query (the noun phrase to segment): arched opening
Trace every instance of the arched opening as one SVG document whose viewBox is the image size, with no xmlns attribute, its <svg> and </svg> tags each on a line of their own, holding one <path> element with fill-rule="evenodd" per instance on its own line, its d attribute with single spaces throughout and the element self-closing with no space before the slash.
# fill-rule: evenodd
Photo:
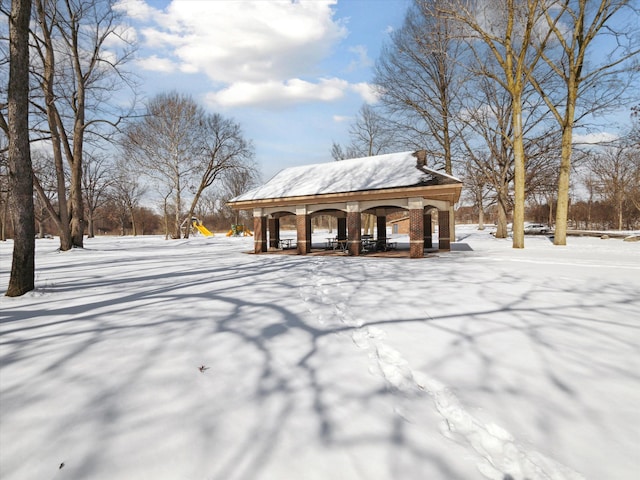
<svg viewBox="0 0 640 480">
<path fill-rule="evenodd" d="M 408 238 L 403 238 L 403 234 L 394 233 L 391 226 L 394 220 L 406 217 L 408 219 L 407 211 L 405 207 L 389 204 L 381 203 L 369 207 L 362 211 L 361 215 L 363 248 L 363 253 L 380 252 L 394 250 L 408 250 Z"/>
<path fill-rule="evenodd" d="M 285 211 L 277 211 L 271 213 L 267 218 L 267 237 L 269 250 L 290 249 L 296 247 L 296 216 L 295 212 Z"/>
<path fill-rule="evenodd" d="M 327 233 L 324 238 L 316 236 L 315 241 L 312 245 L 312 249 L 321 250 L 338 250 L 345 251 L 347 243 L 347 216 L 346 212 L 340 209 L 332 208 L 315 210 L 311 215 L 312 223 L 312 232 L 321 231 Z"/>
</svg>

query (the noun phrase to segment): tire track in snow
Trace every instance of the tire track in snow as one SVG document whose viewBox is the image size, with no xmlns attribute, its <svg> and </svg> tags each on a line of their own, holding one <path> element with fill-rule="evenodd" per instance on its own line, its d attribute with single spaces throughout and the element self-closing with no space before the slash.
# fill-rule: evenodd
<svg viewBox="0 0 640 480">
<path fill-rule="evenodd" d="M 464 446 L 476 454 L 478 471 L 486 478 L 494 480 L 584 480 L 584 476 L 538 452 L 529 449 L 520 443 L 508 432 L 494 423 L 485 423 L 471 414 L 449 388 L 434 378 L 413 371 L 408 363 L 397 350 L 385 343 L 386 333 L 381 328 L 366 326 L 364 321 L 353 314 L 348 305 L 349 298 L 354 292 L 350 292 L 336 281 L 335 274 L 322 272 L 324 266 L 335 267 L 334 263 L 318 258 L 311 262 L 305 285 L 300 285 L 299 294 L 309 310 L 322 325 L 351 327 L 351 338 L 356 347 L 368 353 L 372 366 L 371 371 L 380 373 L 392 390 L 405 393 L 428 395 L 432 400 L 434 409 L 442 419 L 440 431 L 443 436 Z M 396 406 L 395 412 L 409 422 L 412 413 L 402 406 Z"/>
</svg>

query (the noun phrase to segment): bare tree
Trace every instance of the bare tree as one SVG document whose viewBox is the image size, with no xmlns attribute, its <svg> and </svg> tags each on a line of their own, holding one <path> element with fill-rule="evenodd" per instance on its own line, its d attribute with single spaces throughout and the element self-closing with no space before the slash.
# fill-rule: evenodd
<svg viewBox="0 0 640 480">
<path fill-rule="evenodd" d="M 136 236 L 138 232 L 135 213 L 138 206 L 147 189 L 141 182 L 132 165 L 128 164 L 125 160 L 119 159 L 115 164 L 113 179 L 109 186 L 109 197 L 113 203 L 117 206 L 122 235 L 125 235 L 125 224 L 126 220 L 130 220 L 132 231 L 132 235 Z"/>
<path fill-rule="evenodd" d="M 34 173 L 34 179 L 37 178 L 37 185 L 41 190 L 41 194 L 34 194 L 35 217 L 38 227 L 39 237 L 44 236 L 44 223 L 51 218 L 50 210 L 49 206 L 55 203 L 56 189 L 56 175 L 54 165 L 51 159 L 51 153 L 40 150 L 34 150 L 32 153 L 32 166 Z M 46 198 L 48 202 L 43 202 L 41 198 Z"/>
<path fill-rule="evenodd" d="M 636 104 L 631 109 L 631 120 L 632 124 L 629 134 L 630 143 L 631 142 L 637 146 L 640 146 L 640 104 Z"/>
<path fill-rule="evenodd" d="M 640 103 L 632 108 L 632 126 L 629 132 L 627 141 L 630 149 L 632 149 L 632 153 L 636 158 L 636 166 L 640 167 L 638 157 L 640 157 Z M 632 187 L 631 200 L 636 209 L 640 211 L 640 168 L 637 167 L 635 181 Z"/>
<path fill-rule="evenodd" d="M 11 212 L 14 224 L 14 241 L 11 271 L 6 295 L 11 297 L 23 295 L 35 288 L 35 230 L 33 196 L 33 177 L 30 153 L 29 136 L 29 24 L 31 8 L 31 0 L 13 0 L 9 17 L 9 32 L 10 40 L 9 59 L 9 79 L 7 104 L 7 119 L 0 114 L 0 126 L 8 138 L 8 166 Z"/>
<path fill-rule="evenodd" d="M 472 201 L 474 206 L 477 210 L 478 220 L 478 230 L 485 230 L 485 222 L 484 215 L 490 193 L 490 184 L 483 171 L 482 164 L 478 158 L 473 160 L 467 160 L 465 163 L 465 169 L 462 177 L 465 185 L 464 194 Z"/>
<path fill-rule="evenodd" d="M 108 199 L 108 191 L 114 181 L 112 173 L 113 165 L 110 164 L 108 159 L 104 154 L 96 153 L 85 154 L 85 161 L 83 165 L 83 189 L 87 215 L 87 231 L 89 239 L 95 237 L 95 225 L 96 215 L 100 208 Z"/>
<path fill-rule="evenodd" d="M 630 84 L 632 77 L 628 75 L 633 67 L 637 70 L 637 62 L 630 62 L 640 51 L 637 41 L 637 26 L 640 19 L 637 9 L 631 8 L 628 0 L 564 0 L 554 3 L 553 8 L 542 9 L 547 25 L 561 52 L 560 59 L 554 54 L 556 50 L 548 51 L 543 49 L 539 53 L 560 80 L 560 97 L 553 91 L 558 86 L 541 83 L 535 76 L 531 77 L 532 82 L 545 100 L 562 131 L 562 145 L 558 184 L 558 201 L 554 242 L 557 245 L 566 245 L 566 236 L 569 200 L 569 190 L 573 144 L 573 129 L 580 118 L 619 103 Z M 599 36 L 612 36 L 614 41 L 606 54 L 600 52 L 591 59 L 588 54 L 596 44 Z M 621 17 L 626 12 L 633 19 L 625 31 L 616 31 L 611 25 L 614 17 Z"/>
<path fill-rule="evenodd" d="M 126 156 L 134 161 L 144 174 L 162 186 L 161 191 L 171 192 L 175 208 L 172 232 L 173 238 L 182 238 L 180 229 L 183 207 L 183 196 L 189 187 L 189 183 L 198 166 L 198 160 L 202 150 L 202 131 L 205 113 L 190 96 L 173 92 L 158 95 L 149 102 L 146 115 L 127 126 L 123 140 L 123 145 Z"/>
<path fill-rule="evenodd" d="M 458 22 L 462 25 L 461 34 L 466 37 L 468 47 L 476 60 L 473 68 L 477 74 L 489 77 L 499 84 L 509 96 L 511 105 L 511 127 L 508 139 L 513 152 L 514 170 L 513 248 L 524 248 L 524 213 L 526 190 L 526 179 L 525 175 L 526 161 L 525 142 L 523 126 L 523 95 L 528 83 L 548 40 L 549 33 L 538 29 L 544 5 L 546 0 L 508 0 L 504 1 L 490 0 L 449 0 L 439 2 L 439 10 L 446 19 Z M 491 62 L 486 62 L 486 58 L 491 58 Z M 491 68 L 483 68 L 488 64 Z"/>
<path fill-rule="evenodd" d="M 507 238 L 507 222 L 513 208 L 512 188 L 514 177 L 514 162 L 515 156 L 511 139 L 513 124 L 513 105 L 510 94 L 489 76 L 480 76 L 469 84 L 465 102 L 464 114 L 460 118 L 464 121 L 466 134 L 461 137 L 466 156 L 474 165 L 473 169 L 467 168 L 470 172 L 478 171 L 473 176 L 481 176 L 494 193 L 497 212 L 497 223 L 496 238 Z M 526 155 L 525 170 L 525 178 L 526 196 L 532 193 L 532 189 L 545 181 L 545 166 L 553 161 L 548 155 L 553 146 L 554 136 L 545 130 L 541 124 L 545 116 L 535 103 L 536 98 L 532 98 L 532 89 L 523 92 L 523 99 L 528 106 L 527 110 L 522 112 L 522 124 L 523 146 Z"/>
<path fill-rule="evenodd" d="M 349 133 L 350 143 L 344 148 L 334 142 L 332 146 L 332 157 L 336 160 L 340 160 L 378 155 L 389 152 L 393 146 L 393 135 L 384 117 L 368 104 L 363 104 L 359 111 L 355 120 L 349 127 Z"/>
<path fill-rule="evenodd" d="M 407 13 L 402 27 L 394 33 L 390 44 L 384 48 L 376 66 L 375 81 L 379 89 L 381 101 L 395 126 L 394 131 L 400 141 L 415 148 L 426 149 L 434 160 L 434 166 L 441 166 L 450 175 L 453 171 L 453 157 L 458 128 L 454 125 L 459 89 L 462 84 L 463 71 L 459 64 L 464 47 L 457 34 L 459 27 L 457 20 L 443 14 L 437 9 L 437 0 L 414 0 Z"/>
<path fill-rule="evenodd" d="M 619 231 L 624 229 L 624 217 L 625 207 L 635 208 L 640 211 L 634 197 L 638 183 L 640 168 L 640 156 L 638 151 L 631 147 L 623 145 L 617 145 L 605 148 L 603 152 L 594 153 L 588 165 L 588 169 L 591 174 L 590 179 L 595 180 L 600 195 L 615 209 L 615 223 Z"/>
<path fill-rule="evenodd" d="M 229 171 L 243 171 L 255 168 L 252 163 L 253 151 L 251 143 L 245 139 L 239 124 L 218 114 L 208 114 L 188 96 L 172 92 L 156 96 L 149 104 L 147 115 L 130 125 L 123 140 L 123 144 L 126 154 L 141 168 L 143 173 L 159 184 L 162 192 L 171 192 L 164 201 L 165 215 L 169 206 L 168 200 L 171 195 L 174 209 L 173 238 L 180 238 L 184 210 L 183 206 L 184 198 L 188 193 L 193 195 L 186 217 L 189 222 L 203 192 Z M 186 228 L 184 234 L 188 237 L 190 228 Z"/>
<path fill-rule="evenodd" d="M 337 161 L 353 158 L 357 158 L 360 156 L 355 148 L 351 146 L 347 146 L 343 148 L 343 146 L 333 141 L 331 152 L 332 158 Z"/>
<path fill-rule="evenodd" d="M 372 156 L 390 152 L 393 142 L 393 135 L 384 119 L 384 117 L 368 104 L 364 104 L 360 109 L 355 122 L 350 126 L 349 131 L 351 140 L 351 144 L 358 152 L 360 156 Z"/>
<path fill-rule="evenodd" d="M 57 210 L 50 204 L 50 211 L 60 231 L 61 250 L 67 250 L 73 247 L 82 247 L 85 224 L 82 188 L 84 144 L 92 138 L 96 139 L 108 134 L 104 127 L 118 121 L 120 113 L 111 110 L 112 100 L 118 89 L 124 85 L 128 86 L 123 66 L 132 53 L 131 44 L 123 34 L 122 26 L 118 22 L 120 14 L 114 9 L 112 0 L 34 0 L 36 19 L 32 33 L 35 54 L 32 72 L 42 93 L 41 98 L 34 98 L 33 104 L 37 112 L 46 118 L 43 135 L 51 144 L 58 177 L 58 206 Z M 64 162 L 69 166 L 70 180 L 68 187 L 64 182 Z"/>
<path fill-rule="evenodd" d="M 192 217 L 202 194 L 205 190 L 227 173 L 236 172 L 240 175 L 244 172 L 255 170 L 252 160 L 253 156 L 253 149 L 251 143 L 245 139 L 240 125 L 229 119 L 224 118 L 219 114 L 206 115 L 202 120 L 202 143 L 201 152 L 194 173 L 195 180 L 198 184 L 188 214 L 188 218 Z M 189 229 L 186 229 L 185 236 L 189 235 Z"/>
<path fill-rule="evenodd" d="M 0 241 L 6 241 L 7 237 L 7 224 L 9 220 L 9 183 L 8 150 L 7 146 L 8 142 L 7 134 L 4 129 L 0 128 Z M 0 116 L 4 114 L 0 111 Z"/>
<path fill-rule="evenodd" d="M 220 208 L 225 214 L 225 216 L 235 216 L 234 224 L 240 224 L 240 219 L 241 211 L 231 209 L 226 206 L 226 202 L 246 192 L 259 184 L 259 179 L 258 171 L 255 169 L 247 169 L 235 170 L 227 170 L 222 178 L 223 186 L 220 195 L 221 203 Z"/>
</svg>

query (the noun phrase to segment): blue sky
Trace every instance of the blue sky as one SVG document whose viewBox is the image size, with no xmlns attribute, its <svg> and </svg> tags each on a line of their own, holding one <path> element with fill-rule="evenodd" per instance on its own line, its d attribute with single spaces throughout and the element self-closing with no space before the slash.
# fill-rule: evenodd
<svg viewBox="0 0 640 480">
<path fill-rule="evenodd" d="M 389 33 L 402 24 L 410 0 L 172 0 L 121 0 L 119 7 L 127 15 L 140 48 L 134 67 L 143 80 L 142 91 L 148 97 L 170 90 L 188 93 L 209 111 L 218 112 L 241 123 L 247 137 L 253 141 L 257 160 L 265 180 L 289 166 L 329 161 L 332 142 L 347 143 L 349 125 L 364 102 L 376 102 L 370 83 L 373 77 L 373 67 L 382 46 L 389 38 Z"/>
</svg>

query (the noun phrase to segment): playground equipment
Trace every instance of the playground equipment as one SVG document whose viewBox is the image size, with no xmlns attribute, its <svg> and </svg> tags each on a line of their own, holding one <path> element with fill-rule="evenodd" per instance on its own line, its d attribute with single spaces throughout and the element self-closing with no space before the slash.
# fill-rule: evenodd
<svg viewBox="0 0 640 480">
<path fill-rule="evenodd" d="M 200 223 L 193 220 L 192 224 L 197 230 L 205 236 L 210 237 L 208 236 L 213 236 L 215 235 Z"/>
<path fill-rule="evenodd" d="M 205 227 L 200 220 L 195 217 L 191 217 L 190 222 L 192 227 L 198 231 L 203 235 L 209 237 L 214 236 L 214 234 Z M 183 231 L 189 219 L 185 219 L 180 227 Z"/>
<path fill-rule="evenodd" d="M 235 225 L 235 223 L 227 233 L 226 236 L 253 236 L 252 232 L 243 225 Z"/>
</svg>

